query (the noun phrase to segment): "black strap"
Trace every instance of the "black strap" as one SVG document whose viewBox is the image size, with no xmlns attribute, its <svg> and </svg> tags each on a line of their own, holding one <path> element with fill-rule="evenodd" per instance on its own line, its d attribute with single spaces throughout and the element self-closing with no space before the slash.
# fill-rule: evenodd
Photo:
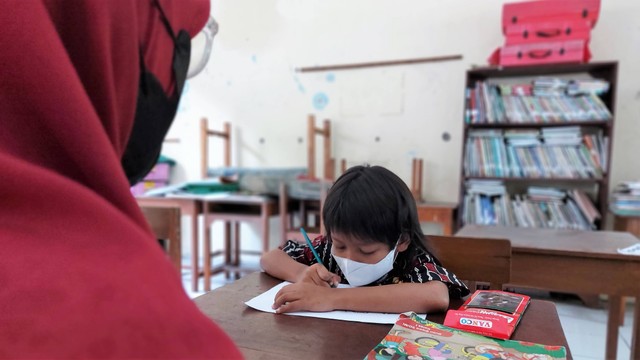
<svg viewBox="0 0 640 360">
<path fill-rule="evenodd" d="M 176 37 L 168 20 L 165 13 L 158 0 L 152 0 L 155 5 L 159 10 L 161 15 L 161 19 L 165 26 L 172 39 L 175 43 Z"/>
</svg>

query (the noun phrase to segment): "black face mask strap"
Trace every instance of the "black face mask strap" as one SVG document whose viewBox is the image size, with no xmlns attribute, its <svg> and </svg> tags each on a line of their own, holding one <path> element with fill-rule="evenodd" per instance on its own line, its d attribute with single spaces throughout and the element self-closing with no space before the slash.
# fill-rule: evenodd
<svg viewBox="0 0 640 360">
<path fill-rule="evenodd" d="M 161 19 L 171 37 L 175 44 L 176 38 L 176 37 L 165 13 L 158 0 L 153 0 L 153 4 L 157 7 L 161 15 Z"/>
<path fill-rule="evenodd" d="M 190 41 L 191 41 L 189 34 L 184 30 L 180 30 L 177 37 L 175 34 L 162 7 L 159 2 L 159 0 L 153 0 L 153 4 L 157 7 L 161 15 L 161 19 L 172 39 L 174 43 L 173 69 L 176 82 L 176 88 L 174 93 L 174 97 L 178 97 L 182 93 L 190 60 L 191 45 Z"/>
</svg>

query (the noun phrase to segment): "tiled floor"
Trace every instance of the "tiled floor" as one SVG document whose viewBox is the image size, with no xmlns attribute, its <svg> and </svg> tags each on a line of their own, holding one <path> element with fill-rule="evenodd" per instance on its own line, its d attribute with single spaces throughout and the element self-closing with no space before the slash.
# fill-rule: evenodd
<svg viewBox="0 0 640 360">
<path fill-rule="evenodd" d="M 578 298 L 570 297 L 563 299 L 556 297 L 551 297 L 548 293 L 536 292 L 534 296 L 538 298 L 553 301 L 556 305 L 557 309 L 563 328 L 566 337 L 574 359 L 581 360 L 605 359 L 606 324 L 608 315 L 605 301 L 603 307 L 598 309 L 591 308 L 584 306 Z M 633 305 L 627 305 L 624 324 L 620 329 L 618 344 L 618 354 L 617 359 L 624 360 L 630 359 L 630 349 L 633 313 Z"/>
<path fill-rule="evenodd" d="M 556 304 L 562 325 L 574 359 L 579 360 L 600 360 L 605 359 L 605 341 L 607 316 L 606 301 L 603 308 L 595 309 L 584 306 L 579 299 L 569 296 L 561 298 L 552 296 L 548 293 L 535 291 L 530 293 L 533 297 L 552 301 Z M 617 360 L 626 360 L 630 359 L 630 345 L 633 313 L 631 305 L 627 305 L 624 325 L 620 330 Z M 183 270 L 183 282 L 189 296 L 193 298 L 202 295 L 203 282 L 201 278 L 199 287 L 201 291 L 197 293 L 191 292 L 190 283 L 191 276 L 188 271 Z M 223 274 L 212 277 L 212 288 L 223 286 L 232 280 L 226 280 Z M 257 260 L 248 260 L 255 261 L 257 266 Z"/>
</svg>

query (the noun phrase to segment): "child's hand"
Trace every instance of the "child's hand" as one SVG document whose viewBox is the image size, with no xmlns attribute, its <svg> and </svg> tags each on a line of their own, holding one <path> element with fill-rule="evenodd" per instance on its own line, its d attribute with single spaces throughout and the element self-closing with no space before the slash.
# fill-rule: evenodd
<svg viewBox="0 0 640 360">
<path fill-rule="evenodd" d="M 308 267 L 305 271 L 300 274 L 296 282 L 302 282 L 311 283 L 319 286 L 328 287 L 336 287 L 340 282 L 340 278 L 337 274 L 331 273 L 323 264 L 317 263 Z"/>
<path fill-rule="evenodd" d="M 298 282 L 284 287 L 276 294 L 274 303 L 272 307 L 278 313 L 283 313 L 299 311 L 312 311 L 321 312 L 334 310 L 331 299 L 332 295 L 336 292 L 327 287 L 318 286 L 307 282 Z"/>
</svg>

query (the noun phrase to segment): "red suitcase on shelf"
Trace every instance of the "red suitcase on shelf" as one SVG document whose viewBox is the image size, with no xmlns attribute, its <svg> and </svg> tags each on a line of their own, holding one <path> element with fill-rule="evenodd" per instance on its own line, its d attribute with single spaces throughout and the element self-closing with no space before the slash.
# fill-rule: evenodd
<svg viewBox="0 0 640 360">
<path fill-rule="evenodd" d="M 497 49 L 489 58 L 489 63 L 493 65 L 510 66 L 535 65 L 539 64 L 562 63 L 575 63 L 588 62 L 591 56 L 587 42 L 583 40 L 572 40 L 566 41 L 539 43 L 507 45 Z"/>
<path fill-rule="evenodd" d="M 533 23 L 543 23 L 568 21 L 586 20 L 593 29 L 598 17 L 600 9 L 600 0 L 539 0 L 537 1 L 530 1 L 504 4 L 502 14 L 502 28 L 505 35 L 508 26 L 511 25 Z"/>
<path fill-rule="evenodd" d="M 506 39 L 504 44 L 508 45 L 556 41 L 579 40 L 584 40 L 588 42 L 590 38 L 591 25 L 588 20 L 580 19 L 582 20 L 563 20 L 555 22 L 548 21 L 544 22 L 520 23 L 506 26 L 505 33 Z"/>
</svg>

